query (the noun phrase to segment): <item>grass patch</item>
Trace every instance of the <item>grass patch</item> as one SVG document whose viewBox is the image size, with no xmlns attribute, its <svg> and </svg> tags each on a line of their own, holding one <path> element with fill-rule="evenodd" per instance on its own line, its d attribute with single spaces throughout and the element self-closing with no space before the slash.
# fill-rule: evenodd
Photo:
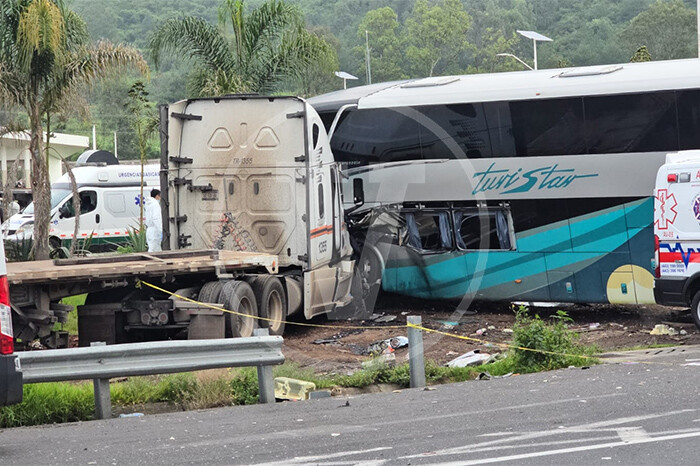
<svg viewBox="0 0 700 466">
<path fill-rule="evenodd" d="M 88 294 L 82 294 L 64 298 L 59 302 L 62 304 L 73 306 L 73 310 L 68 313 L 67 323 L 56 323 L 54 327 L 56 331 L 60 330 L 67 331 L 71 335 L 78 335 L 77 306 L 84 305 L 87 295 Z"/>
</svg>

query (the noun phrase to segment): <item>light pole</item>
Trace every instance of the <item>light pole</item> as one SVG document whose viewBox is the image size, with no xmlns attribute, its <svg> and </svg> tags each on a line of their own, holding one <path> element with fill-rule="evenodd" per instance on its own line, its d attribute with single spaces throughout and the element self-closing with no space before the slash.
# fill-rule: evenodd
<svg viewBox="0 0 700 466">
<path fill-rule="evenodd" d="M 534 70 L 531 66 L 521 59 L 513 54 L 507 53 L 499 53 L 495 56 L 504 57 L 509 57 L 513 58 L 522 64 L 530 70 Z"/>
<path fill-rule="evenodd" d="M 534 70 L 538 70 L 537 53 L 537 41 L 549 42 L 553 40 L 545 36 L 536 32 L 532 31 L 517 30 L 516 32 L 521 35 L 529 39 L 533 40 L 534 58 Z"/>
<path fill-rule="evenodd" d="M 356 80 L 359 78 L 355 76 L 343 71 L 336 71 L 334 74 L 338 77 L 342 79 L 344 84 L 344 89 L 348 89 L 346 84 L 347 80 Z"/>
</svg>

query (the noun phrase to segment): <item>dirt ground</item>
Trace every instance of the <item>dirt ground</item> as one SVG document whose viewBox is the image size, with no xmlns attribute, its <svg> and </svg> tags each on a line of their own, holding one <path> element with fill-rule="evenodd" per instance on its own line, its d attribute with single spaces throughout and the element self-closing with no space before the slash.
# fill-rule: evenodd
<svg viewBox="0 0 700 466">
<path fill-rule="evenodd" d="M 466 352 L 476 349 L 489 353 L 502 352 L 492 343 L 508 343 L 513 335 L 507 331 L 513 327 L 515 316 L 510 303 L 473 303 L 466 311 L 458 312 L 459 303 L 421 300 L 390 295 L 380 296 L 374 313 L 385 316 L 396 316 L 393 321 L 386 323 L 373 321 L 355 322 L 331 321 L 324 318 L 315 319 L 312 323 L 337 326 L 362 326 L 364 329 L 321 328 L 287 325 L 283 351 L 287 359 L 319 372 L 350 373 L 361 367 L 361 363 L 371 359 L 367 348 L 375 342 L 406 334 L 406 315 L 421 315 L 424 327 L 482 340 L 477 342 L 463 340 L 432 333 L 424 334 L 424 347 L 426 358 L 442 364 Z M 700 344 L 700 333 L 686 309 L 656 306 L 582 305 L 563 304 L 553 307 L 530 307 L 531 313 L 536 313 L 544 319 L 559 310 L 565 310 L 574 321 L 569 327 L 580 335 L 579 343 L 595 344 L 605 351 L 619 350 L 660 344 L 687 345 Z M 676 330 L 677 335 L 651 335 L 650 331 L 658 324 L 665 324 Z M 406 362 L 408 353 L 406 347 L 395 351 L 397 363 Z"/>
</svg>

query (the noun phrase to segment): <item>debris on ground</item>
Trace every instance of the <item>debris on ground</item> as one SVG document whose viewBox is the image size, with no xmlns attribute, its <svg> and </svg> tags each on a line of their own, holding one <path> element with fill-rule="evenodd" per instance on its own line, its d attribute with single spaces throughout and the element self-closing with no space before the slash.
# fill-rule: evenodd
<svg viewBox="0 0 700 466">
<path fill-rule="evenodd" d="M 382 367 L 388 366 L 392 366 L 395 364 L 396 360 L 395 354 L 393 352 L 391 353 L 383 354 L 371 360 L 363 362 L 361 364 L 363 369 L 373 370 L 378 369 Z"/>
<path fill-rule="evenodd" d="M 491 354 L 487 353 L 482 353 L 477 349 L 461 355 L 454 359 L 449 362 L 445 365 L 451 368 L 461 368 L 469 366 L 476 366 L 484 364 L 491 359 Z"/>
<path fill-rule="evenodd" d="M 393 321 L 396 320 L 397 316 L 393 315 L 377 314 L 376 313 L 371 316 L 369 320 L 372 321 L 376 323 L 388 323 Z"/>
<path fill-rule="evenodd" d="M 483 372 L 482 372 L 477 376 L 476 380 L 487 380 L 505 378 L 509 377 L 513 375 L 513 372 L 498 376 L 494 376 L 489 373 L 489 372 L 485 371 Z"/>
<path fill-rule="evenodd" d="M 650 335 L 676 335 L 679 333 L 672 327 L 667 326 L 669 325 L 663 324 L 657 324 L 654 328 L 654 329 L 650 331 Z"/>
<path fill-rule="evenodd" d="M 274 380 L 274 390 L 275 398 L 279 399 L 296 401 L 309 399 L 309 393 L 317 389 L 314 383 L 286 377 L 276 377 Z"/>
</svg>

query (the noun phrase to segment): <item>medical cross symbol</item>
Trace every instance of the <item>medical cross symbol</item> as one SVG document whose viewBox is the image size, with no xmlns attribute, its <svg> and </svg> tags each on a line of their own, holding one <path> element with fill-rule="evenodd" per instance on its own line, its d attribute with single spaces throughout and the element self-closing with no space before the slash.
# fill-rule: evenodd
<svg viewBox="0 0 700 466">
<path fill-rule="evenodd" d="M 658 216 L 655 222 L 659 230 L 664 230 L 668 229 L 669 224 L 673 224 L 677 216 L 677 213 L 675 209 L 677 206 L 677 202 L 674 194 L 668 195 L 667 189 L 659 189 L 656 196 Z"/>
</svg>

